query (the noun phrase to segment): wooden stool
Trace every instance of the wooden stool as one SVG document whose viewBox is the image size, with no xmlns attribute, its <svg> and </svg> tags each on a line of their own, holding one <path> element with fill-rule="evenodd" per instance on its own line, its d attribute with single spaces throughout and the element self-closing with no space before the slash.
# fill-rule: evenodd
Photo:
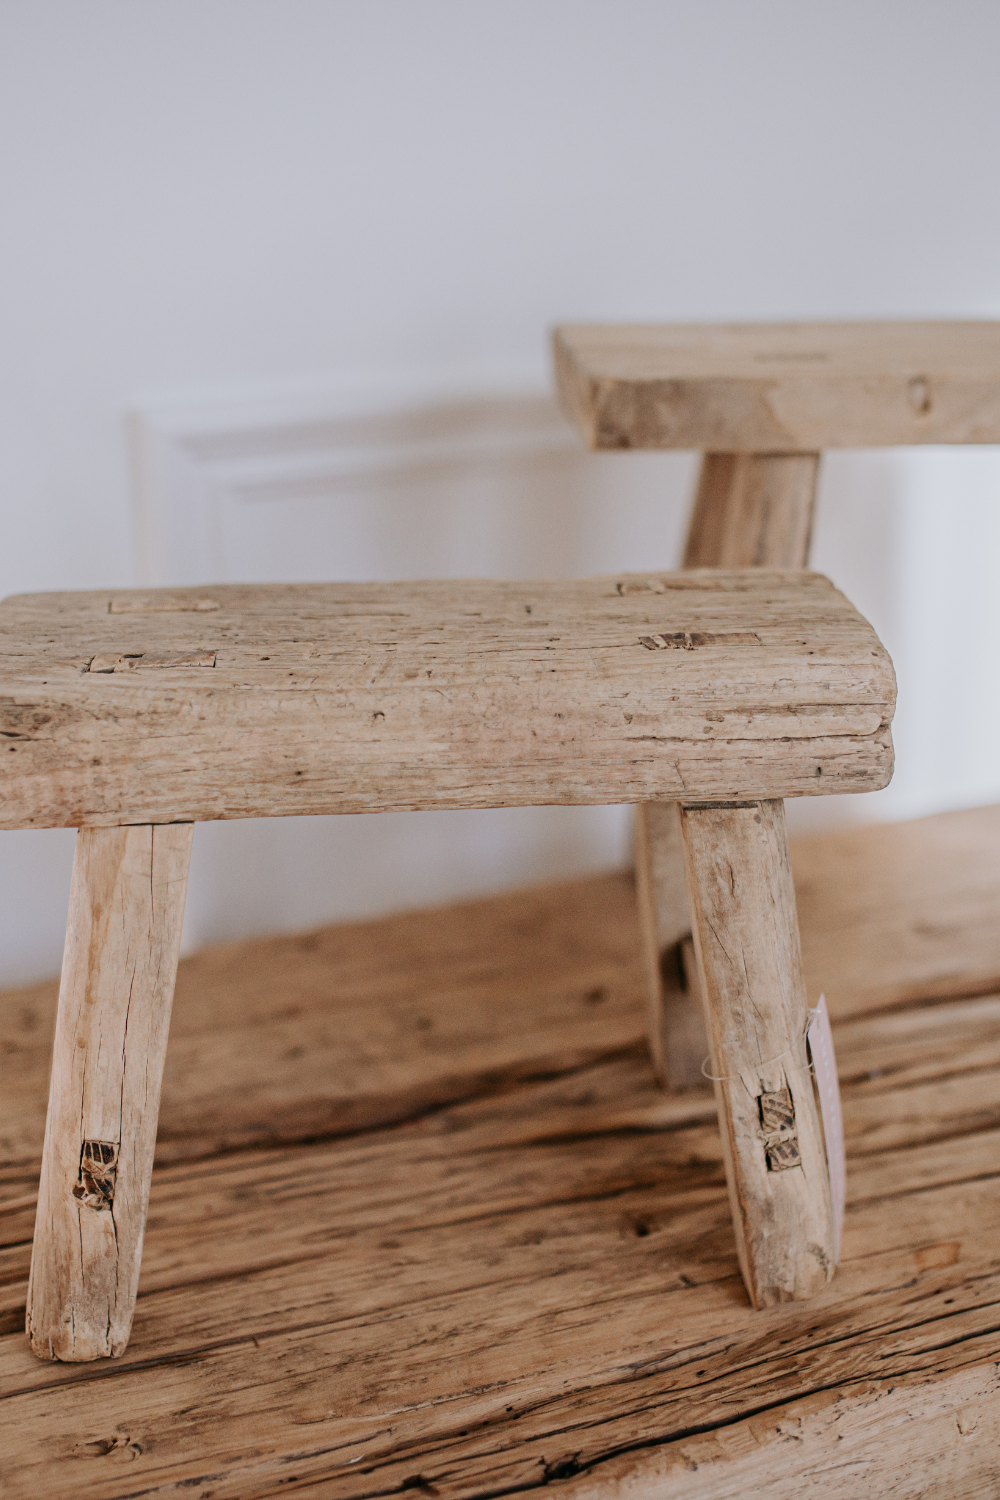
<svg viewBox="0 0 1000 1500">
<path fill-rule="evenodd" d="M 701 449 L 704 453 L 683 566 L 805 568 L 808 558 L 820 452 L 823 448 L 1000 443 L 1000 322 L 627 326 L 601 325 L 564 327 L 555 334 L 555 362 L 561 400 L 591 448 Z M 637 872 L 647 961 L 650 1049 L 660 1081 L 675 1089 L 705 1084 L 700 1067 L 708 1049 L 696 960 L 697 914 L 688 910 L 678 806 L 653 802 L 640 807 L 636 827 Z"/>
<path fill-rule="evenodd" d="M 15 597 L 0 605 L 2 828 L 78 827 L 28 1301 L 28 1331 L 36 1354 L 76 1361 L 122 1352 L 134 1310 L 193 826 L 198 819 L 677 799 L 701 960 L 714 998 L 713 1069 L 733 1082 L 722 1090 L 723 1136 L 741 1265 L 755 1305 L 810 1294 L 833 1274 L 833 1230 L 824 1151 L 803 1045 L 806 1008 L 781 798 L 884 787 L 892 772 L 893 667 L 872 629 L 825 578 L 802 572 L 745 570 L 518 584 L 494 582 L 228 587 L 146 592 L 92 592 Z M 766 1127 L 761 1100 L 772 1094 L 787 1107 L 784 1128 Z"/>
</svg>

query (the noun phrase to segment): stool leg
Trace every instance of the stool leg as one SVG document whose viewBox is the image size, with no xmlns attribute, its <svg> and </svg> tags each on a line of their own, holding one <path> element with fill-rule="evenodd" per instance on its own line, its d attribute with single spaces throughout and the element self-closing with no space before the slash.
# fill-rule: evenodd
<svg viewBox="0 0 1000 1500">
<path fill-rule="evenodd" d="M 742 568 L 747 567 L 801 568 L 807 564 L 811 535 L 820 454 L 747 454 L 711 453 L 704 455 L 684 556 L 684 567 Z"/>
<path fill-rule="evenodd" d="M 690 904 L 731 1206 L 741 1269 L 753 1305 L 759 1308 L 810 1296 L 824 1286 L 834 1272 L 835 1238 L 825 1150 L 805 1048 L 807 1013 L 783 802 L 761 802 L 682 808 L 680 817 Z"/>
<path fill-rule="evenodd" d="M 127 1343 L 135 1306 L 158 1115 L 160 1087 L 180 943 L 193 824 L 80 829 L 77 836 L 60 991 L 27 1309 L 27 1329 L 33 1351 L 39 1356 L 77 1362 L 122 1353 Z"/>
<path fill-rule="evenodd" d="M 704 455 L 684 557 L 684 567 L 805 567 L 808 559 L 819 461 L 819 454 L 763 455 L 712 453 Z M 650 1050 L 659 1080 L 672 1089 L 704 1084 L 700 1068 L 707 1051 L 696 977 L 684 962 L 685 940 L 691 928 L 683 892 L 682 862 L 677 821 L 664 804 L 650 804 L 637 808 L 636 849 L 640 912 L 646 955 Z"/>
<path fill-rule="evenodd" d="M 635 812 L 635 857 L 638 905 L 646 970 L 648 1042 L 656 1076 L 665 1086 L 678 1089 L 706 1083 L 700 1068 L 708 1052 L 700 994 L 700 984 L 693 952 L 682 843 L 679 805 L 671 801 L 640 805 Z"/>
</svg>

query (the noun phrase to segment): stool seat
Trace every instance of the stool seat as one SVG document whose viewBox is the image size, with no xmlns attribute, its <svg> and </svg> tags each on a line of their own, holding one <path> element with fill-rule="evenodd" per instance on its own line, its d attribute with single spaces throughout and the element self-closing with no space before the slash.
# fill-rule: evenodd
<svg viewBox="0 0 1000 1500">
<path fill-rule="evenodd" d="M 597 449 L 674 448 L 746 453 L 817 452 L 825 448 L 937 444 L 1000 443 L 1000 321 L 943 322 L 938 321 L 727 325 L 589 325 L 561 327 L 555 333 L 555 360 L 560 400 L 590 446 Z"/>
<path fill-rule="evenodd" d="M 871 627 L 821 574 L 747 568 L 520 584 L 490 581 L 236 586 L 174 590 L 37 594 L 8 598 L 0 607 L 0 827 L 93 826 L 404 809 L 781 797 L 881 788 L 891 777 L 895 683 L 891 662 Z"/>
</svg>

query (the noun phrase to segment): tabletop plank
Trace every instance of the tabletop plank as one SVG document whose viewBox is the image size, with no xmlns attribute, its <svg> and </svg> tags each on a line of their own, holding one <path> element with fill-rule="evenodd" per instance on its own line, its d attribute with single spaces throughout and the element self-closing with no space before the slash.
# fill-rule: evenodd
<svg viewBox="0 0 1000 1500">
<path fill-rule="evenodd" d="M 893 668 L 873 629 L 827 579 L 817 574 L 750 569 L 517 583 L 477 580 L 425 583 L 234 586 L 166 592 L 100 592 L 19 596 L 0 604 L 0 828 L 75 826 L 411 809 L 785 796 L 869 790 L 886 785 L 892 769 Z"/>
</svg>

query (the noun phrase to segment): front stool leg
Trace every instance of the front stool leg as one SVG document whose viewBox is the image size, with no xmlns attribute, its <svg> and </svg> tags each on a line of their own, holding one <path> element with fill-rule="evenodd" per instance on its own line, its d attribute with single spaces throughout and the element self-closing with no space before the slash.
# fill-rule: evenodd
<svg viewBox="0 0 1000 1500">
<path fill-rule="evenodd" d="M 832 1277 L 835 1263 L 834 1227 L 825 1150 L 805 1048 L 807 1010 L 783 801 L 682 806 L 680 818 L 692 922 L 731 1207 L 741 1268 L 752 1303 L 758 1308 L 813 1295 Z"/>
<path fill-rule="evenodd" d="M 156 1133 L 161 1082 L 180 943 L 193 828 L 188 824 L 83 828 L 77 834 L 27 1306 L 27 1333 L 38 1356 L 76 1362 L 120 1354 L 127 1344 L 135 1306 Z"/>
</svg>

